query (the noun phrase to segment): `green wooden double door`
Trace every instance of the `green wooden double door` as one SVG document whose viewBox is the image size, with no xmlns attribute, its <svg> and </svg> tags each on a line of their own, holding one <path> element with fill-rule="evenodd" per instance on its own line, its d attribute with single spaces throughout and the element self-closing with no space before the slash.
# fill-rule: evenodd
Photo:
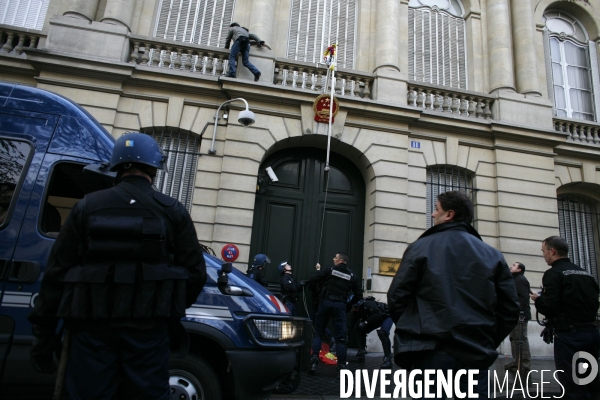
<svg viewBox="0 0 600 400">
<path fill-rule="evenodd" d="M 263 162 L 259 171 L 251 244 L 251 257 L 259 253 L 267 254 L 272 261 L 266 268 L 265 275 L 273 291 L 277 291 L 280 277 L 277 267 L 284 260 L 293 266 L 293 276 L 299 280 L 306 279 L 314 273 L 317 261 L 323 266 L 331 265 L 336 252 L 346 252 L 350 257 L 349 267 L 361 278 L 363 267 L 365 187 L 363 178 L 356 166 L 344 157 L 331 153 L 330 160 L 330 171 L 325 173 L 326 151 L 314 148 L 295 148 L 277 152 Z M 266 167 L 271 167 L 279 180 L 275 183 L 267 176 Z M 299 309 L 304 307 L 298 303 Z M 328 189 L 326 194 L 327 179 Z"/>
</svg>

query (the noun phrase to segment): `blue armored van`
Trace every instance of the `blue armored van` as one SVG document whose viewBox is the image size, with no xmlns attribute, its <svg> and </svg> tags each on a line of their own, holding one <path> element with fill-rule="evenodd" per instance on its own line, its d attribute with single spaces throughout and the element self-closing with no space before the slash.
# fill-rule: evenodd
<svg viewBox="0 0 600 400">
<path fill-rule="evenodd" d="M 27 317 L 34 305 L 49 253 L 59 231 L 74 204 L 86 194 L 109 186 L 113 183 L 91 166 L 109 161 L 114 142 L 112 136 L 84 109 L 68 99 L 44 90 L 0 82 L 0 388 L 12 386 L 23 388 L 52 387 L 57 376 L 36 373 L 29 363 L 29 352 L 33 337 Z M 203 291 L 182 321 L 189 338 L 189 352 L 173 352 L 170 367 L 172 399 L 265 399 L 279 386 L 295 387 L 299 383 L 302 360 L 306 353 L 310 325 L 307 319 L 291 317 L 282 302 L 270 292 L 225 262 L 205 253 L 208 279 Z"/>
</svg>

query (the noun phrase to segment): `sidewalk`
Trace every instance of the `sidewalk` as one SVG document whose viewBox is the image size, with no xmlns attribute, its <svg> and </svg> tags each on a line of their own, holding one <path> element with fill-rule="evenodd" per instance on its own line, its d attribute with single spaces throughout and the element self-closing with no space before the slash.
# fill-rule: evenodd
<svg viewBox="0 0 600 400">
<path fill-rule="evenodd" d="M 520 378 L 524 389 L 528 383 L 529 393 L 521 391 L 519 381 L 515 382 L 515 373 L 505 371 L 503 366 L 513 360 L 509 357 L 500 355 L 496 362 L 489 369 L 492 382 L 490 386 L 490 398 L 542 398 L 540 390 L 543 386 L 543 397 L 552 397 L 553 393 L 556 397 L 562 394 L 562 388 L 554 378 L 554 360 L 550 358 L 532 358 L 532 371 L 529 375 L 529 382 L 526 377 Z M 314 375 L 303 373 L 299 388 L 293 393 L 288 395 L 272 395 L 267 399 L 271 400 L 298 399 L 307 400 L 328 400 L 340 398 L 340 381 L 336 366 L 331 366 L 320 364 L 317 371 Z M 373 371 L 381 365 L 383 353 L 368 353 L 364 364 L 349 364 L 350 370 L 361 369 L 367 369 L 371 377 Z M 355 397 L 355 392 L 351 395 L 350 399 L 367 399 L 363 385 L 361 392 L 362 397 Z M 355 349 L 348 349 L 348 360 L 352 359 L 355 353 Z M 377 384 L 374 398 L 379 398 L 379 384 Z M 497 380 L 495 396 L 493 391 L 494 385 L 494 371 Z M 498 387 L 503 384 L 506 375 L 507 379 L 502 390 Z M 388 393 L 393 392 L 389 389 Z"/>
</svg>

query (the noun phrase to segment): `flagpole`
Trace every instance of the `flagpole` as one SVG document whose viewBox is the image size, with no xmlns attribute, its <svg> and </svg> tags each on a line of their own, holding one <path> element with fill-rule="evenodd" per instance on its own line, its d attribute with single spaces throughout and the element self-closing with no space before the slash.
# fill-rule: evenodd
<svg viewBox="0 0 600 400">
<path fill-rule="evenodd" d="M 334 52 L 333 60 L 332 64 L 333 68 L 330 69 L 331 73 L 331 78 L 330 85 L 331 83 L 330 98 L 329 120 L 328 123 L 328 134 L 327 149 L 325 171 L 329 171 L 330 146 L 332 126 L 333 112 L 334 101 L 335 89 L 335 82 L 336 78 L 335 75 L 335 71 L 337 64 L 337 47 L 336 45 Z"/>
</svg>

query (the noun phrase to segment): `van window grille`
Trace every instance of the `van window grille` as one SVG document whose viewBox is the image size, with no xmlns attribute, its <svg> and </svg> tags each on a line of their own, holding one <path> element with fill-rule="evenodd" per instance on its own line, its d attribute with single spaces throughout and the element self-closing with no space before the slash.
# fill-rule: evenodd
<svg viewBox="0 0 600 400">
<path fill-rule="evenodd" d="M 568 242 L 569 246 L 569 258 L 576 264 L 590 273 L 598 282 L 598 277 L 595 233 L 598 229 L 597 220 L 599 215 L 594 212 L 594 207 L 592 202 L 582 198 L 571 196 L 562 196 L 558 198 L 558 206 L 559 228 L 560 236 Z M 596 227 L 594 230 L 594 219 L 596 219 Z"/>
<path fill-rule="evenodd" d="M 159 170 L 154 182 L 157 189 L 163 193 L 177 199 L 191 212 L 192 203 L 198 162 L 198 158 L 200 154 L 200 149 L 201 137 L 192 133 L 168 130 L 146 130 L 145 132 L 154 138 L 166 154 L 167 158 L 167 171 L 163 171 Z"/>
<path fill-rule="evenodd" d="M 475 192 L 478 190 L 473 187 L 473 177 L 471 173 L 464 169 L 456 167 L 440 165 L 442 166 L 432 166 L 427 169 L 426 193 L 427 219 L 426 228 L 433 226 L 433 219 L 430 214 L 434 212 L 438 194 L 448 191 L 459 190 L 466 192 L 471 198 L 474 205 L 475 203 Z"/>
</svg>

